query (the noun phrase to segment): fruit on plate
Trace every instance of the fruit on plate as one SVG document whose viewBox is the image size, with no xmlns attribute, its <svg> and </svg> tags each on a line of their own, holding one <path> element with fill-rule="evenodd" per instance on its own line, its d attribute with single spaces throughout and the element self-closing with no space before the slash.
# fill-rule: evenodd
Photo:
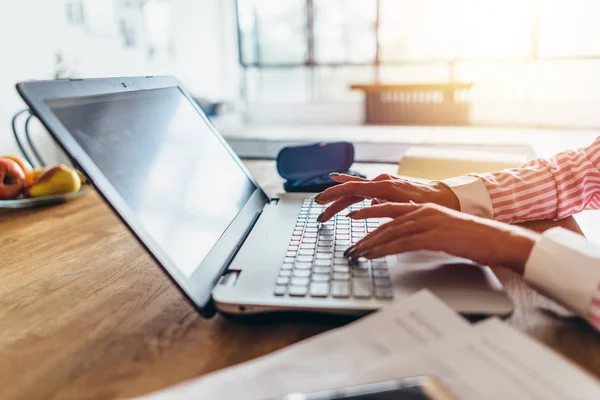
<svg viewBox="0 0 600 400">
<path fill-rule="evenodd" d="M 25 195 L 28 197 L 38 197 L 75 192 L 79 191 L 81 185 L 81 181 L 76 171 L 75 170 L 64 165 L 60 164 L 49 168 L 40 175 L 33 183 L 33 184 L 25 188 Z"/>
<path fill-rule="evenodd" d="M 77 174 L 79 177 L 82 185 L 86 184 L 87 182 L 87 180 L 84 174 L 80 171 L 76 169 L 74 169 Z"/>
<path fill-rule="evenodd" d="M 19 156 L 13 155 L 5 155 L 0 158 L 6 158 L 11 160 L 15 162 L 20 166 L 23 171 L 25 175 L 25 184 L 30 185 L 34 180 L 33 168 L 31 164 L 24 158 Z"/>
<path fill-rule="evenodd" d="M 38 178 L 45 172 L 51 168 L 52 167 L 39 167 L 41 168 L 37 168 L 33 169 L 32 175 L 33 179 L 32 182 L 36 180 Z M 77 174 L 79 177 L 82 185 L 86 184 L 87 183 L 87 179 L 83 173 L 76 169 L 74 169 Z"/>
<path fill-rule="evenodd" d="M 13 160 L 6 158 L 0 158 L 0 200 L 9 200 L 16 199 L 23 190 L 25 186 L 25 174 L 19 165 Z"/>
<path fill-rule="evenodd" d="M 33 179 L 32 182 L 38 179 L 43 173 L 47 171 L 50 167 L 40 167 L 38 168 L 34 168 L 32 174 Z"/>
</svg>

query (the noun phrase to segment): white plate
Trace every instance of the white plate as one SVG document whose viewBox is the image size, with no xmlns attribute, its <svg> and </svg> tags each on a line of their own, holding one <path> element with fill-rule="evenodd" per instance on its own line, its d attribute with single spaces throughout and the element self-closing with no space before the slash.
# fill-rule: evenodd
<svg viewBox="0 0 600 400">
<path fill-rule="evenodd" d="M 88 186 L 81 189 L 77 192 L 32 198 L 27 198 L 12 200 L 0 200 L 0 208 L 28 208 L 44 206 L 65 202 L 73 199 L 92 191 L 92 186 Z"/>
</svg>

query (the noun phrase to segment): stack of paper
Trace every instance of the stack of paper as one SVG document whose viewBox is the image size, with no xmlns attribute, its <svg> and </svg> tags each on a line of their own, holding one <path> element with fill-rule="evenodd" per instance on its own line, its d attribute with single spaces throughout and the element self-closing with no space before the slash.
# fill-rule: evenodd
<svg viewBox="0 0 600 400">
<path fill-rule="evenodd" d="M 349 325 L 317 336 L 266 356 L 150 395 L 147 399 L 264 399 L 297 392 L 307 392 L 418 375 L 432 375 L 438 377 L 458 399 L 542 399 L 546 400 L 587 399 L 600 399 L 600 384 L 591 376 L 548 348 L 523 335 L 496 319 L 489 319 L 473 326 L 429 292 L 423 291 Z"/>
</svg>

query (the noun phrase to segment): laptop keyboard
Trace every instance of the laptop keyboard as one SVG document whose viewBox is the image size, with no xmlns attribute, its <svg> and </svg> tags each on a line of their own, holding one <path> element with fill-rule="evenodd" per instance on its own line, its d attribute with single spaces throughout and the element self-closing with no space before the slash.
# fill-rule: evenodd
<svg viewBox="0 0 600 400">
<path fill-rule="evenodd" d="M 344 216 L 349 212 L 360 209 L 369 205 L 367 200 L 355 204 L 325 223 L 319 224 L 316 218 L 324 211 L 325 207 L 317 204 L 310 198 L 306 198 L 303 202 L 286 255 L 279 272 L 273 293 L 278 296 L 325 298 L 329 297 L 343 299 L 355 298 L 364 299 L 374 298 L 385 299 L 393 299 L 392 286 L 385 258 L 374 260 L 359 259 L 351 261 L 342 254 L 350 245 L 357 242 L 379 226 L 378 220 L 352 220 Z"/>
</svg>

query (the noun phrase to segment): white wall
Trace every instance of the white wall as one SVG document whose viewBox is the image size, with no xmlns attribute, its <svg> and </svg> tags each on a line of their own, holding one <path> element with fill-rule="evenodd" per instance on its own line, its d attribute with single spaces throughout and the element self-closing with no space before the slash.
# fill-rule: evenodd
<svg viewBox="0 0 600 400">
<path fill-rule="evenodd" d="M 193 94 L 211 98 L 236 99 L 238 91 L 239 67 L 238 69 L 234 4 L 236 0 L 171 0 L 174 44 L 174 55 L 171 60 L 162 62 L 150 60 L 143 48 L 127 48 L 118 36 L 104 37 L 87 33 L 84 27 L 71 25 L 67 21 L 66 0 L 0 0 L 0 93 L 0 153 L 11 153 L 16 151 L 10 128 L 10 117 L 24 106 L 14 88 L 15 82 L 33 79 L 53 79 L 55 53 L 59 51 L 63 53 L 70 68 L 83 78 L 94 77 L 172 74 L 178 77 Z"/>
</svg>

